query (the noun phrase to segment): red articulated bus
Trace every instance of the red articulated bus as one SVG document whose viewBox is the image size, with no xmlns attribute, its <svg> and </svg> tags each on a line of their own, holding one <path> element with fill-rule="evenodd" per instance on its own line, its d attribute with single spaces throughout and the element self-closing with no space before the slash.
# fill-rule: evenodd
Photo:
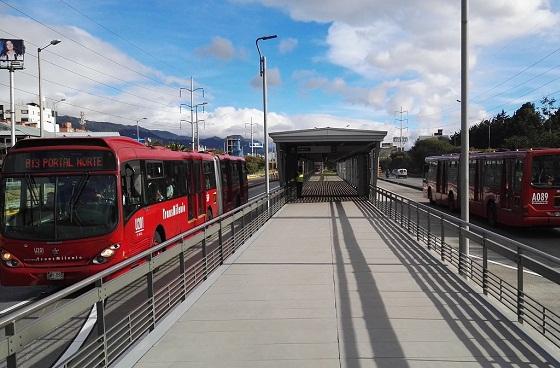
<svg viewBox="0 0 560 368">
<path fill-rule="evenodd" d="M 245 163 L 243 158 L 205 153 L 172 151 L 161 147 L 147 147 L 127 137 L 27 139 L 19 142 L 9 151 L 3 163 L 0 194 L 1 212 L 0 235 L 0 284 L 10 286 L 48 284 L 66 285 L 87 277 L 149 248 L 154 245 L 197 226 L 248 201 L 248 189 Z"/>
<path fill-rule="evenodd" d="M 527 149 L 529 150 L 503 151 L 482 153 L 478 152 L 470 153 L 469 172 L 469 197 L 470 213 L 486 218 L 491 225 L 501 224 L 518 227 L 541 226 L 556 227 L 560 226 L 560 149 Z M 424 183 L 424 194 L 431 202 L 446 205 L 453 210 L 459 208 L 459 154 L 432 156 L 425 159 L 427 166 Z"/>
</svg>

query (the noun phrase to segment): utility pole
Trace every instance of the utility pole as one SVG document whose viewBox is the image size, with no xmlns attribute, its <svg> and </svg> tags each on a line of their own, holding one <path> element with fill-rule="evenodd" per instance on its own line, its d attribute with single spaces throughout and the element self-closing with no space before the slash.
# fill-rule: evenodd
<svg viewBox="0 0 560 368">
<path fill-rule="evenodd" d="M 468 0 L 461 0 L 461 138 L 460 181 L 460 198 L 461 218 L 465 223 L 463 229 L 468 232 L 469 214 L 469 138 L 468 115 Z M 469 256 L 469 240 L 464 231 L 460 232 L 459 247 L 460 253 L 459 272 L 464 274 L 464 270 L 461 261 L 462 255 Z"/>
<path fill-rule="evenodd" d="M 86 123 L 85 118 L 85 114 L 84 112 L 80 112 L 80 125 L 83 131 L 84 130 L 85 132 L 85 125 Z"/>
<path fill-rule="evenodd" d="M 400 113 L 400 118 L 395 120 L 400 121 L 400 136 L 398 150 L 400 151 L 404 151 L 403 133 L 403 129 L 408 129 L 408 112 L 407 110 L 403 110 L 403 108 L 401 105 L 400 111 L 396 111 L 396 113 Z M 403 128 L 403 121 L 404 123 L 405 121 L 407 126 Z M 403 114 L 406 114 L 406 118 L 403 119 Z"/>
<path fill-rule="evenodd" d="M 14 91 L 15 87 L 14 86 L 14 67 L 10 66 L 9 70 L 10 78 L 10 109 L 11 131 L 11 144 L 12 148 L 16 143 L 15 132 L 15 112 Z"/>
<path fill-rule="evenodd" d="M 190 105 L 186 104 L 182 104 L 181 103 L 180 108 L 184 105 L 189 107 L 190 109 L 190 122 L 192 122 L 191 127 L 191 148 L 193 152 L 195 149 L 195 138 L 194 115 L 194 92 L 198 90 L 202 90 L 202 94 L 204 99 L 204 90 L 201 86 L 195 89 L 194 86 L 193 77 L 191 76 L 190 90 L 189 88 L 183 88 L 185 87 L 180 88 L 180 98 L 181 96 L 182 90 L 186 90 L 186 91 L 190 92 Z"/>
<path fill-rule="evenodd" d="M 248 124 L 250 126 L 250 130 L 251 148 L 251 156 L 254 156 L 254 141 L 253 126 L 257 124 L 255 123 L 253 123 L 253 119 L 251 116 L 251 122 L 249 123 L 245 123 L 245 126 L 246 128 Z"/>
</svg>

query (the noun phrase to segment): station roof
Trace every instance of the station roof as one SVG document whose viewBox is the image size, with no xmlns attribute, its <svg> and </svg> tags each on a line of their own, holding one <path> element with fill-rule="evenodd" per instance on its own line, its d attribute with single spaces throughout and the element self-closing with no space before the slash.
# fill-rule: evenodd
<svg viewBox="0 0 560 368">
<path fill-rule="evenodd" d="M 269 135 L 275 143 L 309 143 L 340 142 L 382 142 L 387 133 L 386 131 L 364 130 L 341 128 L 335 128 L 327 127 L 325 128 L 320 128 L 299 130 L 285 131 L 270 133 Z"/>
</svg>

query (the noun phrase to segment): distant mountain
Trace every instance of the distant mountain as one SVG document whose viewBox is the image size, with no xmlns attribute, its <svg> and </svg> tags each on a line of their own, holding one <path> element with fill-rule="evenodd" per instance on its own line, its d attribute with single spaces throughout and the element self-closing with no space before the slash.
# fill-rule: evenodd
<svg viewBox="0 0 560 368">
<path fill-rule="evenodd" d="M 149 138 L 154 142 L 159 142 L 163 144 L 177 143 L 187 145 L 191 144 L 191 136 L 178 135 L 167 131 L 159 130 L 149 130 L 140 126 L 139 131 L 141 139 Z M 87 120 L 85 128 L 90 131 L 95 132 L 118 132 L 121 136 L 125 136 L 136 139 L 136 125 L 126 125 L 108 122 L 102 122 Z M 223 150 L 225 138 L 215 137 L 201 138 L 200 142 L 201 145 L 211 149 L 219 149 Z M 81 128 L 79 118 L 65 115 L 57 117 L 57 123 L 59 124 L 67 122 L 71 123 L 73 128 Z M 242 145 L 244 153 L 250 153 L 250 139 L 242 139 Z"/>
</svg>

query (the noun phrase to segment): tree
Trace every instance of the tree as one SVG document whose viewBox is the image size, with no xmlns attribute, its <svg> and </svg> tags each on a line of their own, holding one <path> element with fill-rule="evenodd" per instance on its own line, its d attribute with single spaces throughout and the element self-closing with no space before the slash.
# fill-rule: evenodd
<svg viewBox="0 0 560 368">
<path fill-rule="evenodd" d="M 413 173 L 420 174 L 422 173 L 424 166 L 425 159 L 427 156 L 431 156 L 457 152 L 457 147 L 451 145 L 447 139 L 437 138 L 429 138 L 431 139 L 417 140 L 415 144 L 408 153 L 409 157 L 409 163 L 408 170 Z"/>
<path fill-rule="evenodd" d="M 246 164 L 248 173 L 250 174 L 254 174 L 260 171 L 264 171 L 265 167 L 265 165 L 264 158 L 259 156 L 245 156 Z"/>
</svg>

